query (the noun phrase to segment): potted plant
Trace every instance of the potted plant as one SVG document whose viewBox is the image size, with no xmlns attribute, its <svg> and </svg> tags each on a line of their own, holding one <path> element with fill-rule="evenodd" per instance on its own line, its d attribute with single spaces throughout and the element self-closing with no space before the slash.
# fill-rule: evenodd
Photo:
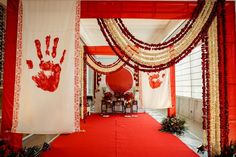
<svg viewBox="0 0 236 157">
<path fill-rule="evenodd" d="M 185 124 L 185 120 L 180 119 L 174 116 L 171 116 L 166 118 L 162 121 L 161 126 L 161 127 L 160 131 L 164 132 L 168 132 L 174 134 L 180 135 L 184 134 L 184 132 L 186 129 Z"/>
</svg>

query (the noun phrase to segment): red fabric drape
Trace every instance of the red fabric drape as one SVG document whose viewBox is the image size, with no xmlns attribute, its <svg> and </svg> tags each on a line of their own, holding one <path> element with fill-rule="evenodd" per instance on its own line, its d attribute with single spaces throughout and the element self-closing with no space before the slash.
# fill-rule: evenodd
<svg viewBox="0 0 236 157">
<path fill-rule="evenodd" d="M 190 18 L 194 9 L 197 5 L 197 2 L 178 1 L 178 2 L 173 1 L 169 2 L 157 1 L 82 1 L 81 4 L 81 18 L 135 18 L 139 18 L 160 19 L 185 19 Z"/>
<path fill-rule="evenodd" d="M 236 52 L 235 35 L 236 37 L 235 28 L 235 2 L 227 2 L 225 7 L 226 15 L 225 13 L 226 19 L 226 64 L 227 84 L 227 95 L 228 103 L 229 109 L 228 107 L 229 113 L 228 119 L 229 121 L 229 142 L 232 140 L 236 140 L 236 99 L 235 95 L 236 91 Z"/>
<path fill-rule="evenodd" d="M 110 46 L 84 46 L 85 52 L 91 55 L 116 55 L 113 50 L 112 50 Z"/>
<path fill-rule="evenodd" d="M 4 75 L 3 90 L 2 111 L 2 134 L 3 138 L 5 138 L 9 140 L 11 146 L 15 147 L 16 148 L 20 148 L 22 145 L 22 136 L 19 134 L 8 133 L 11 129 L 12 123 L 13 110 L 14 98 L 14 94 L 15 72 L 16 50 L 17 32 L 17 28 L 18 10 L 18 6 L 19 0 L 9 0 L 7 6 L 7 19 L 6 32 L 6 36 L 5 41 L 6 39 L 4 62 Z"/>
<path fill-rule="evenodd" d="M 168 108 L 168 116 L 176 116 L 176 93 L 175 78 L 175 66 L 171 66 L 170 69 L 170 80 L 171 92 L 171 96 L 172 108 Z"/>
</svg>

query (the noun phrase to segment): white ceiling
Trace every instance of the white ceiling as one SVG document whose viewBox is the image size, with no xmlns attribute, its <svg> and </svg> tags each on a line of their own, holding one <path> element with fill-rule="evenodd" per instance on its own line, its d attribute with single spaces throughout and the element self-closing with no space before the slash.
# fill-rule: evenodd
<svg viewBox="0 0 236 157">
<path fill-rule="evenodd" d="M 163 41 L 167 37 L 184 21 L 182 20 L 164 20 L 144 19 L 123 19 L 123 21 L 126 26 L 133 35 L 137 38 L 143 41 L 147 42 L 151 42 L 155 43 Z M 104 46 L 108 45 L 103 36 L 97 23 L 97 19 L 81 19 L 81 37 L 87 46 Z"/>
</svg>

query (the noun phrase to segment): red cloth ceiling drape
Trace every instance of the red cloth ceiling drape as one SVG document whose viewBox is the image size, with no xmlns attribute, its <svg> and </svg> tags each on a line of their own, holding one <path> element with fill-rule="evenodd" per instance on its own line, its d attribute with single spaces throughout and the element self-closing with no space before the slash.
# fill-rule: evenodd
<svg viewBox="0 0 236 157">
<path fill-rule="evenodd" d="M 193 11 L 197 5 L 197 2 L 179 1 L 178 2 L 174 1 L 168 2 L 167 0 L 166 2 L 162 1 L 82 1 L 81 4 L 81 18 L 136 18 L 159 19 L 187 19 L 191 17 Z"/>
<path fill-rule="evenodd" d="M 110 46 L 84 46 L 84 50 L 91 55 L 116 55 L 113 50 L 112 50 Z"/>
</svg>

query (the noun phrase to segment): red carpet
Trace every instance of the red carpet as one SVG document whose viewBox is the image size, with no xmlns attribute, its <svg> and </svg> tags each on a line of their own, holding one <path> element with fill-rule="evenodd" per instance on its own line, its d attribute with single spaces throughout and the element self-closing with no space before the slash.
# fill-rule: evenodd
<svg viewBox="0 0 236 157">
<path fill-rule="evenodd" d="M 138 118 L 126 118 L 122 115 L 113 115 L 107 118 L 104 118 L 98 115 L 93 115 L 87 118 L 86 124 L 81 123 L 81 127 L 87 131 L 84 133 L 76 133 L 68 135 L 62 135 L 53 142 L 51 150 L 43 154 L 43 157 L 72 157 L 76 156 L 81 157 L 193 157 L 198 156 L 184 144 L 176 137 L 170 134 L 161 132 L 159 131 L 160 125 L 151 117 L 147 114 L 138 114 Z"/>
</svg>

